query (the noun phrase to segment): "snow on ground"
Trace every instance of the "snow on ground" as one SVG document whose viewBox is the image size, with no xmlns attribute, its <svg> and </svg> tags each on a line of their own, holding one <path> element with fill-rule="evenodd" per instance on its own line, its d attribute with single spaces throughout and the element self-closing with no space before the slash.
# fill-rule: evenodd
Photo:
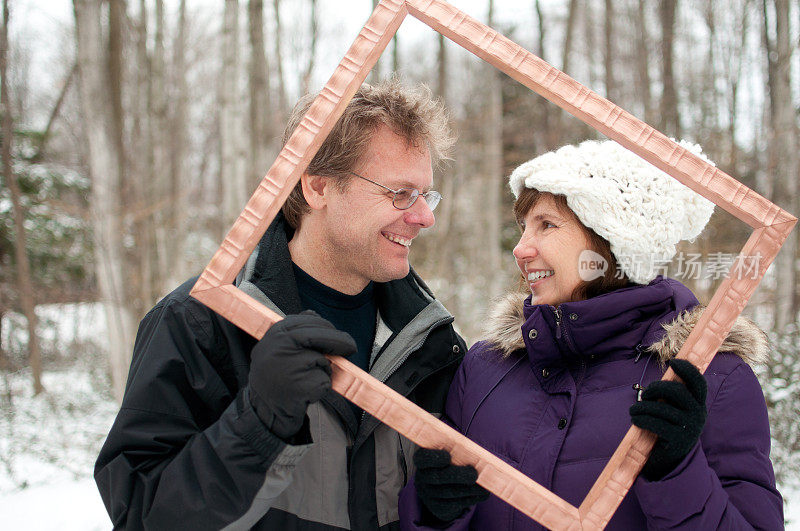
<svg viewBox="0 0 800 531">
<path fill-rule="evenodd" d="M 48 531 L 97 531 L 110 529 L 111 525 L 92 477 L 94 460 L 116 413 L 117 407 L 102 383 L 85 371 L 73 369 L 44 374 L 44 383 L 49 396 L 33 398 L 29 372 L 14 373 L 0 382 L 0 390 L 3 413 L 0 423 L 0 521 L 4 530 Z M 787 530 L 800 531 L 800 491 L 783 491 L 786 498 L 793 500 L 786 509 Z M 9 390 L 12 397 L 12 408 L 7 407 Z"/>
<path fill-rule="evenodd" d="M 89 531 L 110 529 L 111 525 L 92 477 L 94 460 L 116 414 L 117 406 L 104 389 L 108 386 L 86 371 L 72 369 L 56 372 L 48 372 L 43 375 L 43 384 L 48 393 L 38 397 L 33 396 L 30 372 L 22 371 L 8 375 L 0 381 L 2 412 L 0 420 L 0 527 L 7 530 L 54 531 Z"/>
<path fill-rule="evenodd" d="M 11 530 L 44 531 L 99 531 L 111 529 L 111 524 L 94 482 L 90 477 L 77 480 L 54 481 L 47 485 L 40 485 L 0 497 L 0 513 L 4 529 Z"/>
<path fill-rule="evenodd" d="M 49 531 L 85 531 L 106 530 L 112 527 L 92 477 L 94 461 L 115 416 L 118 407 L 111 396 L 104 362 L 90 339 L 96 336 L 101 312 L 94 306 L 79 306 L 68 311 L 63 308 L 36 309 L 59 332 L 44 335 L 44 343 L 48 349 L 64 352 L 79 350 L 85 354 L 66 364 L 60 355 L 62 370 L 45 372 L 43 382 L 47 393 L 37 397 L 33 396 L 30 372 L 26 370 L 0 375 L 0 524 L 2 530 Z M 800 531 L 800 485 L 793 490 L 782 489 L 783 497 L 790 501 L 785 507 L 788 531 Z M 25 340 L 12 320 L 4 320 L 2 341 L 5 347 L 13 348 Z M 67 327 L 63 321 L 78 323 Z"/>
<path fill-rule="evenodd" d="M 789 503 L 784 503 L 784 516 L 786 523 L 786 529 L 793 531 L 800 531 L 800 488 L 796 488 L 794 489 L 785 489 L 781 490 L 785 502 L 789 499 Z"/>
</svg>

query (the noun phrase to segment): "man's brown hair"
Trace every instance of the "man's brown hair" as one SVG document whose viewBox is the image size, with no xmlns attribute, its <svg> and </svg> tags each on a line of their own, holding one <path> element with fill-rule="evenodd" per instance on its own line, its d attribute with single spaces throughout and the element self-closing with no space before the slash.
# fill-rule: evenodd
<svg viewBox="0 0 800 531">
<path fill-rule="evenodd" d="M 448 124 L 448 117 L 442 102 L 433 98 L 430 90 L 422 84 L 412 88 L 402 85 L 396 78 L 373 85 L 364 84 L 359 88 L 305 171 L 309 175 L 336 177 L 336 186 L 343 191 L 351 178 L 349 174 L 363 156 L 379 125 L 385 125 L 402 138 L 411 146 L 418 148 L 428 147 L 434 165 L 447 158 L 455 141 Z M 295 229 L 299 228 L 302 218 L 310 210 L 303 194 L 299 181 L 281 208 L 288 222 Z M 311 105 L 317 94 L 309 94 L 300 99 L 293 110 L 282 138 L 282 146 L 286 143 Z"/>
<path fill-rule="evenodd" d="M 611 250 L 609 242 L 590 228 L 584 225 L 568 205 L 566 196 L 560 194 L 556 195 L 534 189 L 524 188 L 513 205 L 513 212 L 517 223 L 521 226 L 526 214 L 541 200 L 547 196 L 552 197 L 559 212 L 575 220 L 584 232 L 589 242 L 590 249 L 603 257 L 609 267 L 602 276 L 590 281 L 582 281 L 571 294 L 570 300 L 575 301 L 587 299 L 628 286 L 630 282 L 626 275 L 620 271 L 619 265 Z M 523 276 L 523 285 L 528 285 Z"/>
</svg>

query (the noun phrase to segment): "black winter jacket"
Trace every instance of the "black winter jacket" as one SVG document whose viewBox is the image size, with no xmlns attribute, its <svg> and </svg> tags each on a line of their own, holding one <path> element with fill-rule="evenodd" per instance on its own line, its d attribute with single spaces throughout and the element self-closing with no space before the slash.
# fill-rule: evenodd
<svg viewBox="0 0 800 531">
<path fill-rule="evenodd" d="M 309 407 L 306 424 L 292 445 L 284 443 L 265 428 L 248 402 L 247 387 L 250 352 L 256 340 L 188 295 L 195 279 L 189 280 L 159 302 L 144 318 L 139 326 L 124 400 L 95 466 L 95 480 L 116 529 L 268 529 L 273 530 L 398 529 L 397 494 L 412 473 L 413 443 L 367 414 L 359 421 L 345 399 L 333 391 Z M 450 382 L 467 347 L 451 326 L 453 318 L 412 271 L 406 278 L 375 286 L 379 316 L 369 373 L 430 412 L 441 414 Z M 280 214 L 262 239 L 237 281 L 238 287 L 284 315 L 301 311 L 287 244 L 291 235 Z"/>
</svg>

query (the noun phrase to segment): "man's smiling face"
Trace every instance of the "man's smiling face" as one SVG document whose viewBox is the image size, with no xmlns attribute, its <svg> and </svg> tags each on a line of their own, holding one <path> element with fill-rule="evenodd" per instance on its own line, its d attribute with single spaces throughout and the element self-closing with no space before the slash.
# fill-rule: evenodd
<svg viewBox="0 0 800 531">
<path fill-rule="evenodd" d="M 323 265 L 335 269 L 338 277 L 353 286 L 365 285 L 370 281 L 384 282 L 405 277 L 409 271 L 408 257 L 410 245 L 421 229 L 432 226 L 435 221 L 434 216 L 422 195 L 408 210 L 399 210 L 392 205 L 393 194 L 379 186 L 353 176 L 344 190 L 332 192 L 326 205 L 325 242 L 332 263 Z M 425 146 L 413 146 L 382 124 L 377 128 L 364 156 L 353 172 L 393 189 L 415 188 L 424 193 L 430 189 L 433 175 L 430 154 Z"/>
</svg>

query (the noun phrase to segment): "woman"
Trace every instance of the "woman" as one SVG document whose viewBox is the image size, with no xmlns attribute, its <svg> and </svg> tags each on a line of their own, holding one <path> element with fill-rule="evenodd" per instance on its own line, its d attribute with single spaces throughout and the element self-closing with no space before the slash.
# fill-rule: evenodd
<svg viewBox="0 0 800 531">
<path fill-rule="evenodd" d="M 752 323 L 740 318 L 703 376 L 689 362 L 673 359 L 703 311 L 694 295 L 678 281 L 655 274 L 675 253 L 675 243 L 698 236 L 710 217 L 714 205 L 613 141 L 588 141 L 576 146 L 567 146 L 521 165 L 509 179 L 516 198 L 514 212 L 523 234 L 513 253 L 529 292 L 507 296 L 494 311 L 488 338 L 471 347 L 450 389 L 447 405 L 448 421 L 461 432 L 575 506 L 583 500 L 632 422 L 658 435 L 653 453 L 609 524 L 608 529 L 680 528 L 684 529 L 783 528 L 782 504 L 769 458 L 770 440 L 766 404 L 749 363 L 767 358 L 766 336 Z M 402 528 L 541 529 L 538 524 L 475 484 L 475 468 L 453 466 L 446 451 L 421 449 L 414 456 L 417 474 L 400 495 L 400 512 Z M 669 365 L 685 383 L 659 381 Z"/>
</svg>

